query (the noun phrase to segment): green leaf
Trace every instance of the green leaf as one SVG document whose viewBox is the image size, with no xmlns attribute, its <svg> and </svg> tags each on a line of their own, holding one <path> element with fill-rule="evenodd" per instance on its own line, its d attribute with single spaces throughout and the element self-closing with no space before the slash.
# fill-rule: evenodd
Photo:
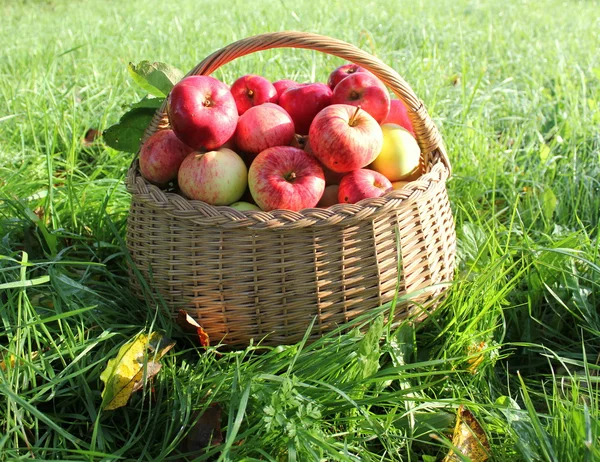
<svg viewBox="0 0 600 462">
<path fill-rule="evenodd" d="M 403 322 L 399 327 L 390 342 L 390 354 L 394 367 L 399 367 L 410 363 L 411 358 L 414 353 L 416 340 L 415 335 L 415 330 L 414 326 L 407 322 Z"/>
<path fill-rule="evenodd" d="M 374 321 L 368 331 L 358 345 L 358 361 L 362 374 L 362 378 L 366 378 L 369 377 L 378 371 L 380 367 L 379 361 L 380 353 L 380 339 L 384 330 L 384 319 L 380 314 Z"/>
<path fill-rule="evenodd" d="M 0 284 L 0 289 L 4 290 L 7 289 L 16 288 L 29 287 L 31 286 L 48 283 L 50 279 L 49 276 L 42 276 L 37 278 L 32 279 L 28 279 L 11 282 L 4 283 Z"/>
<path fill-rule="evenodd" d="M 544 191 L 542 197 L 542 204 L 544 216 L 549 223 L 552 218 L 558 203 L 558 199 L 551 188 L 547 187 Z"/>
<path fill-rule="evenodd" d="M 462 265 L 465 265 L 472 270 L 476 270 L 485 268 L 489 261 L 489 253 L 485 251 L 488 237 L 482 228 L 476 224 L 467 222 L 463 224 L 461 229 L 462 233 L 459 233 L 458 246 L 457 252 L 459 261 Z"/>
<path fill-rule="evenodd" d="M 549 435 L 545 427 L 541 421 L 539 415 L 531 398 L 521 374 L 517 372 L 521 388 L 523 402 L 525 403 L 527 414 L 532 430 L 533 440 L 536 442 L 539 449 L 536 453 L 539 457 L 534 460 L 538 460 L 542 459 L 540 452 L 544 455 L 543 460 L 554 462 L 558 461 L 558 459 L 554 453 L 554 449 Z M 518 433 L 519 437 L 519 441 L 523 439 L 522 433 Z"/>
<path fill-rule="evenodd" d="M 455 415 L 448 412 L 440 411 L 433 411 L 430 409 L 425 412 L 413 411 L 397 414 L 398 419 L 394 420 L 394 427 L 399 430 L 410 432 L 415 435 L 426 435 L 434 431 L 439 433 L 446 432 L 451 428 L 455 420 Z M 367 426 L 363 426 L 366 431 Z M 438 461 L 435 457 L 433 461 Z"/>
<path fill-rule="evenodd" d="M 165 99 L 161 97 L 151 97 L 147 95 L 138 102 L 131 105 L 131 109 L 142 108 L 146 108 L 157 109 L 161 106 Z"/>
<path fill-rule="evenodd" d="M 542 144 L 540 147 L 539 156 L 540 154 L 540 160 L 544 163 L 546 163 L 550 155 L 551 151 L 550 147 L 546 144 Z"/>
<path fill-rule="evenodd" d="M 183 78 L 183 72 L 167 64 L 158 62 L 151 63 L 148 61 L 141 61 L 137 66 L 129 62 L 128 69 L 129 73 L 133 79 L 139 86 L 152 95 L 159 97 L 166 97 L 173 85 Z"/>
<path fill-rule="evenodd" d="M 122 116 L 118 123 L 110 127 L 103 132 L 103 137 L 107 145 L 114 149 L 125 152 L 137 153 L 140 147 L 141 139 L 155 112 L 154 108 L 144 108 L 140 107 L 129 111 Z"/>
</svg>

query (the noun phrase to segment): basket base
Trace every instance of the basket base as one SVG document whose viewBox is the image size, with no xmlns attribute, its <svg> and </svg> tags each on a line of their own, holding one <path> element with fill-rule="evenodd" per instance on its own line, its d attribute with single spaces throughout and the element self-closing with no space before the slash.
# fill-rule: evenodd
<svg viewBox="0 0 600 462">
<path fill-rule="evenodd" d="M 133 194 L 128 220 L 127 243 L 133 264 L 130 270 L 131 289 L 143 299 L 145 284 L 162 298 L 173 314 L 183 308 L 200 324 L 213 340 L 240 346 L 259 341 L 271 345 L 294 343 L 302 339 L 309 326 L 314 322 L 311 338 L 316 338 L 409 293 L 415 297 L 412 303 L 399 303 L 395 310 L 395 319 L 424 315 L 420 303 L 431 309 L 430 302 L 443 292 L 442 284 L 452 280 L 454 270 L 455 232 L 442 172 L 439 181 L 422 180 L 415 183 L 424 190 L 407 201 L 381 198 L 382 205 L 379 209 L 352 205 L 340 208 L 341 212 L 312 211 L 311 221 L 296 212 L 264 222 L 256 218 L 271 217 L 262 211 L 251 217 L 258 225 L 245 226 L 246 222 L 253 223 L 249 216 L 236 211 L 227 216 L 198 214 L 183 197 L 152 190 L 164 201 L 159 203 L 151 194 Z M 325 216 L 322 223 L 314 223 L 314 216 Z M 169 201 L 183 208 L 173 210 Z M 229 218 L 239 216 L 243 225 Z M 221 209 L 213 207 L 206 210 L 215 213 Z"/>
</svg>

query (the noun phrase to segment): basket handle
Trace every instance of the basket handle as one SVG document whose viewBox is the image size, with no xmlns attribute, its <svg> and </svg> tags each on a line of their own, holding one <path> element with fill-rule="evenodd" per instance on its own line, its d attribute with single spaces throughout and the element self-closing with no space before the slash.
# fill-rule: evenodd
<svg viewBox="0 0 600 462">
<path fill-rule="evenodd" d="M 428 170 L 428 165 L 441 161 L 451 174 L 451 165 L 438 130 L 421 101 L 408 84 L 398 73 L 379 59 L 356 47 L 343 41 L 312 33 L 295 31 L 278 32 L 261 34 L 236 41 L 212 53 L 186 75 L 209 75 L 222 66 L 237 58 L 256 52 L 276 48 L 300 48 L 313 50 L 336 56 L 359 65 L 365 68 L 377 76 L 408 108 L 408 114 L 413 126 L 417 141 L 421 149 L 423 165 Z M 157 111 L 144 134 L 143 142 L 157 130 L 168 127 L 166 100 Z"/>
</svg>

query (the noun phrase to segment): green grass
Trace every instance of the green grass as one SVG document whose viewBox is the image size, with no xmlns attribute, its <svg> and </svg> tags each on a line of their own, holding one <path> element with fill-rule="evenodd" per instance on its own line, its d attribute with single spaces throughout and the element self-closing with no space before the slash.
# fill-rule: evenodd
<svg viewBox="0 0 600 462">
<path fill-rule="evenodd" d="M 217 6 L 207 1 L 1 1 L 0 56 L 0 354 L 6 365 L 0 372 L 0 460 L 177 460 L 180 442 L 200 412 L 217 402 L 222 409 L 223 440 L 196 460 L 307 460 L 438 461 L 448 452 L 457 407 L 463 403 L 477 418 L 491 442 L 491 461 L 600 461 L 600 246 L 598 238 L 600 215 L 600 24 L 598 1 L 511 1 L 330 2 L 319 5 L 305 0 L 272 2 L 236 0 Z M 456 279 L 444 304 L 424 322 L 389 329 L 368 318 L 369 335 L 356 329 L 330 335 L 315 343 L 268 348 L 255 345 L 243 351 L 221 352 L 197 348 L 171 321 L 159 301 L 139 302 L 127 290 L 125 231 L 129 200 L 123 180 L 132 156 L 106 148 L 100 141 L 85 147 L 81 141 L 88 128 L 103 129 L 116 122 L 127 106 L 143 96 L 127 75 L 127 62 L 164 61 L 187 71 L 215 49 L 252 34 L 286 29 L 315 31 L 356 44 L 391 65 L 410 83 L 441 129 L 455 172 L 448 184 L 459 240 Z M 123 344 L 139 332 L 157 329 L 176 340 L 152 386 L 134 394 L 126 408 L 101 412 L 101 372 Z M 303 50 L 272 50 L 234 61 L 216 72 L 226 82 L 253 71 L 269 77 L 324 81 L 339 59 Z"/>
</svg>

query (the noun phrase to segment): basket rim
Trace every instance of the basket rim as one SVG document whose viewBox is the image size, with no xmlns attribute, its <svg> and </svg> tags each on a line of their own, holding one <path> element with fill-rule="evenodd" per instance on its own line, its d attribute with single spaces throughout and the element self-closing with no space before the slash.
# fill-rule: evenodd
<svg viewBox="0 0 600 462">
<path fill-rule="evenodd" d="M 392 209 L 397 210 L 415 201 L 427 199 L 441 184 L 444 188 L 449 175 L 447 167 L 441 162 L 437 162 L 429 171 L 415 180 L 408 182 L 403 188 L 391 191 L 380 197 L 364 199 L 355 204 L 340 203 L 324 208 L 308 208 L 297 211 L 279 209 L 267 212 L 263 211 L 241 211 L 228 206 L 214 206 L 199 200 L 191 200 L 175 192 L 168 192 L 147 181 L 139 172 L 139 161 L 135 158 L 128 171 L 126 182 L 127 189 L 137 202 L 154 209 L 159 209 L 168 215 L 202 225 L 219 226 L 226 228 L 272 229 L 281 228 L 300 228 L 314 226 L 349 225 L 376 218 Z"/>
</svg>

